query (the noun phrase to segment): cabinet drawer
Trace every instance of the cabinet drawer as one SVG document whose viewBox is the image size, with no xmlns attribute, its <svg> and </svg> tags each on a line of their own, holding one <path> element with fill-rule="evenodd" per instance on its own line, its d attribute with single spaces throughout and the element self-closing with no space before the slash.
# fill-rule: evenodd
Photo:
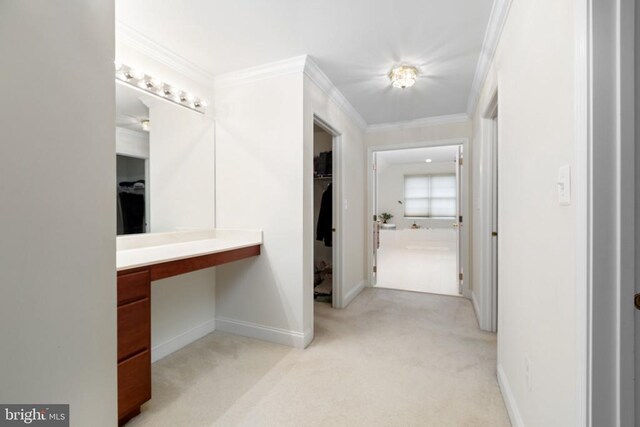
<svg viewBox="0 0 640 427">
<path fill-rule="evenodd" d="M 118 338 L 118 360 L 120 361 L 134 354 L 146 349 L 150 349 L 150 299 L 146 298 L 117 308 L 117 318 L 118 324 L 117 328 Z"/>
<path fill-rule="evenodd" d="M 149 269 L 141 271 L 119 275 L 117 281 L 117 304 L 120 305 L 140 299 L 149 297 L 150 293 L 150 280 Z"/>
<path fill-rule="evenodd" d="M 151 398 L 151 366 L 150 351 L 147 350 L 139 354 L 118 364 L 118 418 L 120 419 L 139 408 L 139 406 Z"/>
</svg>

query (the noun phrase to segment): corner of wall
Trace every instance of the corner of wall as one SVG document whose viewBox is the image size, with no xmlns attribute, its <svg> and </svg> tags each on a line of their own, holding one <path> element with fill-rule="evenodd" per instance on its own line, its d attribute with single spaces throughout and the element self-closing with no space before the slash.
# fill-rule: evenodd
<svg viewBox="0 0 640 427">
<path fill-rule="evenodd" d="M 215 330 L 256 339 L 297 348 L 302 349 L 309 345 L 313 338 L 313 331 L 308 330 L 303 333 L 272 327 L 261 325 L 256 323 L 221 317 L 215 319 Z"/>
<path fill-rule="evenodd" d="M 366 286 L 366 284 L 365 280 L 362 280 L 352 289 L 346 294 L 342 303 L 342 307 L 340 308 L 345 308 L 363 291 Z"/>
<path fill-rule="evenodd" d="M 507 377 L 501 365 L 498 363 L 497 370 L 497 376 L 500 389 L 504 398 L 505 405 L 511 422 L 514 427 L 524 427 L 525 425 L 521 415 Z"/>
</svg>

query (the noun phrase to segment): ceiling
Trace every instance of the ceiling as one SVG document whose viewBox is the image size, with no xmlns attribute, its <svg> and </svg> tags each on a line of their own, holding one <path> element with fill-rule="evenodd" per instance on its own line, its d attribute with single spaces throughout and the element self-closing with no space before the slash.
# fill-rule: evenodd
<svg viewBox="0 0 640 427">
<path fill-rule="evenodd" d="M 454 162 L 457 154 L 458 146 L 440 146 L 438 147 L 430 147 L 410 149 L 404 149 L 384 151 L 377 152 L 377 161 L 389 164 L 401 164 L 424 163 L 426 159 L 431 159 L 433 163 L 446 162 Z"/>
<path fill-rule="evenodd" d="M 192 0 L 188 2 L 177 0 L 140 0 L 134 1 L 116 0 L 116 14 L 119 21 L 212 74 L 217 75 L 305 54 L 309 54 L 369 125 L 465 113 L 490 14 L 493 0 L 305 0 L 238 0 L 230 1 Z M 407 63 L 418 67 L 420 74 L 415 86 L 406 90 L 391 88 L 387 75 L 392 65 Z"/>
<path fill-rule="evenodd" d="M 116 83 L 116 126 L 132 130 L 143 132 L 141 122 L 141 120 L 149 118 L 149 108 L 141 101 L 142 93 L 122 83 Z"/>
</svg>

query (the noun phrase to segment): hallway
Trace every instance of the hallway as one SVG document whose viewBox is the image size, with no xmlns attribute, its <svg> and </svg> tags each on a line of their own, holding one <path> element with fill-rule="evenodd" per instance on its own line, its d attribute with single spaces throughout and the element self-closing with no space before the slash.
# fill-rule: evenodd
<svg viewBox="0 0 640 427">
<path fill-rule="evenodd" d="M 398 291 L 366 288 L 346 310 L 334 310 L 328 304 L 316 303 L 315 339 L 306 351 L 302 351 L 238 336 L 215 332 L 153 365 L 153 399 L 143 406 L 142 414 L 127 424 L 133 426 L 409 426 L 510 426 L 495 376 L 496 356 L 496 339 L 494 334 L 479 331 L 470 301 L 466 299 Z"/>
</svg>

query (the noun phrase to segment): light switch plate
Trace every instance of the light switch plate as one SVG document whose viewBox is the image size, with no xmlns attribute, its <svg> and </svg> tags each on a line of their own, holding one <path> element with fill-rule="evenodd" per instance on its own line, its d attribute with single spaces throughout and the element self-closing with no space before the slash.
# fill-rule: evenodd
<svg viewBox="0 0 640 427">
<path fill-rule="evenodd" d="M 570 165 L 565 165 L 560 167 L 558 173 L 558 200 L 559 204 L 563 206 L 567 206 L 571 204 L 571 172 Z"/>
</svg>

